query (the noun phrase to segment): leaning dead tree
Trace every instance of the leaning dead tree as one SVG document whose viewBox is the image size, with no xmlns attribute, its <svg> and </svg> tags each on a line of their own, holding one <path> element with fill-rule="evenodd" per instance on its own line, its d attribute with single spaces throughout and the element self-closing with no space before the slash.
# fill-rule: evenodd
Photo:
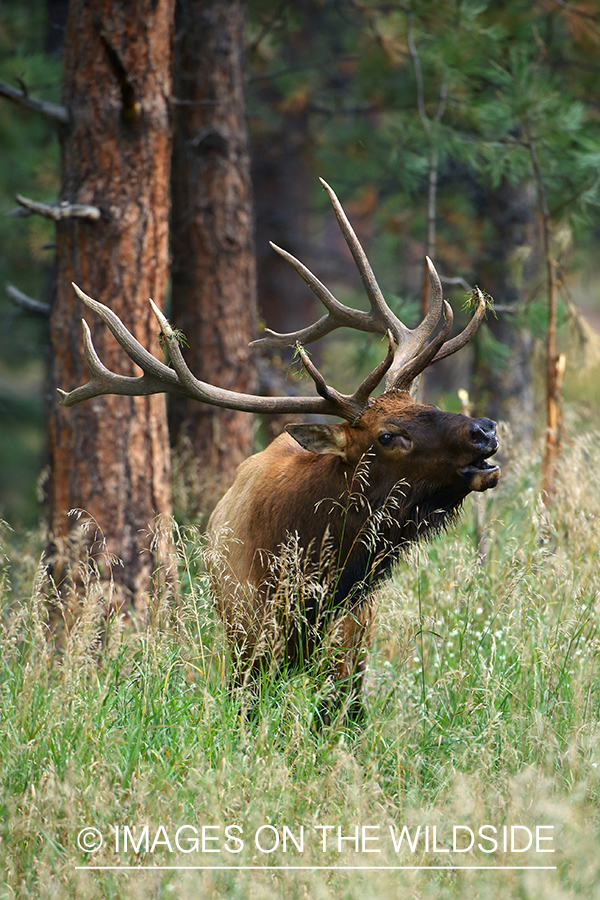
<svg viewBox="0 0 600 900">
<path fill-rule="evenodd" d="M 566 357 L 557 350 L 557 308 L 558 304 L 556 267 L 552 247 L 552 226 L 543 177 L 538 158 L 535 141 L 529 129 L 528 136 L 528 147 L 530 154 L 536 187 L 541 224 L 548 297 L 548 318 L 545 343 L 546 359 L 545 384 L 546 390 L 546 427 L 544 453 L 542 465 L 542 497 L 546 506 L 552 502 L 555 489 L 555 474 L 560 448 L 562 419 L 561 398 L 562 382 L 566 364 Z"/>
</svg>

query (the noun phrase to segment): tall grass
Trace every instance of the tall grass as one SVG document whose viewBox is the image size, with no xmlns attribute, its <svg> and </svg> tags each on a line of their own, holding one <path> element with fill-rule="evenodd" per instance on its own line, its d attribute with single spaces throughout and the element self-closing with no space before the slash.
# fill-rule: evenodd
<svg viewBox="0 0 600 900">
<path fill-rule="evenodd" d="M 399 897 L 600 897 L 600 700 L 599 433 L 589 430 L 576 438 L 563 456 L 554 506 L 545 510 L 538 497 L 539 459 L 515 451 L 498 490 L 468 501 L 463 518 L 448 534 L 411 552 L 380 592 L 377 634 L 366 684 L 367 721 L 360 727 L 312 728 L 320 687 L 308 671 L 266 683 L 257 716 L 245 718 L 227 690 L 228 659 L 202 570 L 201 540 L 193 528 L 176 535 L 183 589 L 177 623 L 157 615 L 145 632 L 110 624 L 102 651 L 97 644 L 98 610 L 91 586 L 80 622 L 57 654 L 46 639 L 44 598 L 35 555 L 36 541 L 4 533 L 1 582 L 4 611 L 0 641 L 0 823 L 4 897 L 394 898 Z M 553 826 L 553 854 L 469 851 L 446 854 L 454 825 L 484 826 Z M 394 851 L 389 825 L 438 828 L 437 848 Z M 185 852 L 174 844 L 180 826 L 207 827 L 206 852 Z M 226 870 L 82 870 L 76 866 L 228 866 Z M 97 853 L 86 853 L 76 844 L 79 832 L 90 825 L 100 830 L 105 843 Z M 382 867 L 450 865 L 467 866 L 557 866 L 553 869 L 387 869 Z M 129 826 L 139 848 L 132 847 L 115 849 L 114 826 Z M 268 853 L 276 832 L 262 828 L 262 852 L 253 838 L 264 825 L 287 831 L 287 845 Z M 365 853 L 346 840 L 338 852 L 337 835 L 353 837 L 357 826 L 368 826 Z M 375 869 L 238 869 L 231 866 L 371 866 Z M 225 844 L 227 825 L 238 825 L 245 845 Z M 289 834 L 299 840 L 304 825 L 305 845 L 300 853 Z M 333 826 L 322 849 L 322 825 Z"/>
</svg>

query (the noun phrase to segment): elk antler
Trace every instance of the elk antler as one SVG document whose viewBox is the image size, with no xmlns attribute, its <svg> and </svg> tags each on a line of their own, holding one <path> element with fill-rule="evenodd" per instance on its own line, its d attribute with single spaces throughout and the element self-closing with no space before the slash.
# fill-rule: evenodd
<svg viewBox="0 0 600 900">
<path fill-rule="evenodd" d="M 293 333 L 281 334 L 265 329 L 268 336 L 253 341 L 250 346 L 280 348 L 296 342 L 307 344 L 344 325 L 357 330 L 384 334 L 390 330 L 397 345 L 393 361 L 388 370 L 385 384 L 386 390 L 407 390 L 418 375 L 429 365 L 452 354 L 464 346 L 476 332 L 486 312 L 486 301 L 479 289 L 475 288 L 477 307 L 471 320 L 465 329 L 450 341 L 446 341 L 453 321 L 452 309 L 444 299 L 441 282 L 433 264 L 427 256 L 427 261 L 432 291 L 432 301 L 425 317 L 417 327 L 411 330 L 400 321 L 386 303 L 365 253 L 334 191 L 324 180 L 319 180 L 328 193 L 342 232 L 360 273 L 371 307 L 370 312 L 364 312 L 350 308 L 339 302 L 328 289 L 298 260 L 288 252 L 271 243 L 272 248 L 291 264 L 326 307 L 327 314 L 311 325 Z M 443 318 L 445 320 L 439 333 L 433 337 Z"/>
<path fill-rule="evenodd" d="M 478 328 L 486 309 L 485 299 L 476 287 L 478 306 L 468 326 L 456 338 L 446 341 L 454 318 L 451 307 L 443 298 L 441 282 L 431 261 L 427 259 L 432 290 L 432 305 L 421 323 L 411 330 L 400 321 L 386 303 L 364 252 L 333 190 L 321 179 L 322 184 L 328 192 L 341 229 L 361 275 L 371 306 L 370 312 L 362 312 L 345 306 L 295 257 L 273 244 L 273 248 L 290 262 L 326 307 L 328 313 L 312 325 L 293 333 L 278 334 L 266 328 L 267 336 L 252 342 L 250 346 L 277 347 L 295 345 L 307 372 L 314 381 L 319 397 L 263 397 L 226 390 L 198 380 L 189 369 L 182 354 L 178 336 L 157 306 L 150 300 L 151 308 L 158 322 L 171 365 L 164 364 L 141 345 L 111 309 L 88 296 L 74 284 L 75 291 L 84 304 L 102 319 L 131 360 L 142 369 L 143 375 L 137 377 L 114 374 L 102 363 L 93 345 L 90 329 L 83 320 L 84 355 L 92 376 L 88 383 L 68 392 L 59 389 L 61 404 L 67 407 L 102 394 L 145 395 L 162 392 L 180 394 L 218 407 L 264 413 L 317 413 L 337 416 L 352 421 L 358 420 L 369 404 L 370 395 L 386 375 L 386 390 L 405 390 L 428 365 L 457 351 L 468 342 Z M 386 357 L 364 380 L 352 395 L 343 395 L 327 384 L 302 347 L 341 326 L 387 335 L 389 347 Z"/>
<path fill-rule="evenodd" d="M 93 378 L 87 383 L 69 392 L 59 389 L 61 405 L 69 407 L 81 401 L 105 394 L 137 396 L 163 392 L 184 395 L 199 401 L 225 408 L 264 413 L 317 413 L 338 416 L 354 422 L 367 408 L 370 395 L 382 379 L 394 359 L 394 344 L 392 336 L 388 331 L 389 348 L 386 357 L 364 380 L 352 395 L 343 395 L 327 384 L 302 347 L 298 347 L 305 368 L 315 383 L 319 397 L 263 397 L 226 390 L 198 380 L 190 371 L 183 357 L 178 336 L 156 304 L 150 300 L 152 310 L 159 324 L 169 355 L 172 368 L 159 361 L 141 345 L 112 310 L 85 294 L 76 284 L 72 285 L 81 300 L 102 319 L 131 360 L 142 369 L 144 375 L 137 377 L 119 375 L 110 371 L 101 361 L 94 347 L 89 327 L 83 319 L 84 356 Z"/>
</svg>

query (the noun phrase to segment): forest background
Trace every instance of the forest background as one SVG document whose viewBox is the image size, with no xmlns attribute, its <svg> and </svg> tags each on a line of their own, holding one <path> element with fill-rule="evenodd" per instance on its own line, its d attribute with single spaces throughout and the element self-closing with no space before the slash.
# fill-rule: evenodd
<svg viewBox="0 0 600 900">
<path fill-rule="evenodd" d="M 596 0 L 356 2 L 172 0 L 6 0 L 0 8 L 0 362 L 0 516 L 8 521 L 0 530 L 0 896 L 10 898 L 260 897 L 360 899 L 373 897 L 600 898 L 600 594 L 598 546 L 600 452 L 597 247 L 600 223 L 600 27 Z M 265 681 L 256 717 L 245 718 L 228 690 L 229 660 L 205 578 L 202 523 L 237 462 L 284 424 L 198 408 L 123 397 L 100 398 L 68 409 L 58 406 L 56 387 L 69 390 L 87 379 L 81 353 L 81 308 L 69 281 L 117 310 L 157 357 L 162 353 L 146 300 L 151 295 L 186 336 L 192 369 L 222 386 L 279 393 L 306 388 L 291 357 L 246 350 L 265 324 L 285 332 L 314 320 L 318 307 L 300 277 L 268 247 L 268 239 L 296 254 L 349 305 L 366 303 L 318 176 L 335 188 L 361 238 L 389 303 L 412 325 L 425 304 L 423 259 L 433 256 L 459 321 L 466 322 L 465 299 L 476 282 L 494 298 L 494 308 L 468 349 L 428 370 L 423 396 L 449 410 L 471 407 L 501 423 L 502 479 L 497 489 L 467 500 L 463 516 L 446 535 L 404 557 L 378 595 L 378 619 L 365 687 L 366 718 L 362 727 L 313 728 L 324 688 L 317 667 Z M 260 854 L 250 838 L 240 855 L 201 853 L 167 845 L 182 825 L 222 829 L 235 822 L 248 838 L 262 827 L 299 833 L 329 823 L 350 837 L 357 827 L 438 827 L 445 838 L 454 825 L 552 829 L 554 853 L 471 850 L 451 853 L 386 845 L 377 858 L 345 844 Z M 62 537 L 82 524 L 68 509 L 82 505 L 96 516 L 98 530 L 86 531 L 75 584 L 80 611 L 57 646 L 48 637 L 48 564 Z M 331 384 L 345 390 L 382 357 L 382 343 L 338 332 L 313 352 Z M 180 575 L 177 606 L 162 581 L 146 591 L 157 542 L 149 528 L 154 510 L 176 514 L 167 556 Z M 105 618 L 106 574 L 136 598 L 151 595 L 150 617 Z M 127 372 L 128 361 L 91 316 L 95 344 L 115 371 Z M 115 825 L 131 827 L 137 845 L 114 849 Z M 103 533 L 111 554 L 93 559 Z"/>
<path fill-rule="evenodd" d="M 255 318 L 250 295 L 244 337 L 255 337 L 260 321 L 281 332 L 311 321 L 316 303 L 299 278 L 268 248 L 268 239 L 288 249 L 359 305 L 360 291 L 316 176 L 328 179 L 343 200 L 389 297 L 412 322 L 422 304 L 423 258 L 428 251 L 446 280 L 448 295 L 458 311 L 475 280 L 495 299 L 496 311 L 477 336 L 469 359 L 440 366 L 431 375 L 429 394 L 458 409 L 457 388 L 466 388 L 479 412 L 508 420 L 517 438 L 531 438 L 543 429 L 544 335 L 548 321 L 547 229 L 558 296 L 559 351 L 567 356 L 567 392 L 593 391 L 593 373 L 599 306 L 595 263 L 598 232 L 598 28 L 595 5 L 548 3 L 420 3 L 394 5 L 371 3 L 250 3 L 244 39 L 244 83 L 251 150 L 259 317 Z M 34 525 L 43 513 L 42 499 L 48 482 L 47 404 L 56 386 L 49 376 L 48 312 L 56 290 L 55 223 L 15 204 L 16 193 L 48 204 L 61 193 L 56 121 L 2 101 L 2 130 L 0 294 L 0 497 L 2 515 L 17 527 Z M 42 100 L 59 102 L 67 3 L 4 3 L 1 30 L 3 80 Z M 326 375 L 342 389 L 378 355 L 380 349 L 348 335 L 332 340 L 323 360 Z M 228 476 L 255 441 L 247 436 L 241 451 L 230 436 L 216 461 L 205 447 L 195 450 L 197 464 Z M 254 353 L 243 355 L 248 381 L 279 389 L 287 368 Z M 203 323 L 189 343 L 205 340 L 210 348 L 211 309 L 200 312 L 198 299 L 179 300 L 183 332 Z M 188 517 L 215 500 L 184 501 L 180 512 Z M 171 423 L 172 445 L 181 451 L 180 430 Z M 217 381 L 229 361 L 203 375 Z M 181 167 L 172 166 L 175 197 Z M 186 413 L 205 424 L 205 410 Z M 169 293 L 155 299 L 170 311 Z M 33 301 L 14 300 L 15 288 Z M 223 313 L 213 301 L 214 322 Z M 94 285 L 81 285 L 94 296 Z"/>
</svg>

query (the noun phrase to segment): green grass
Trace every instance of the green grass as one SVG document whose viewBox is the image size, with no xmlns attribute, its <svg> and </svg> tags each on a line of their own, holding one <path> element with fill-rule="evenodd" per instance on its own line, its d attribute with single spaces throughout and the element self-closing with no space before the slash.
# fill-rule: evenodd
<svg viewBox="0 0 600 900">
<path fill-rule="evenodd" d="M 266 683 L 258 717 L 244 719 L 227 692 L 227 656 L 200 569 L 198 537 L 193 530 L 179 536 L 183 597 L 176 627 L 166 615 L 141 632 L 112 623 L 102 652 L 96 649 L 98 617 L 91 601 L 60 654 L 53 653 L 44 635 L 44 602 L 36 572 L 39 537 L 4 535 L 3 616 L 0 640 L 0 829 L 3 878 L 0 897 L 155 898 L 464 898 L 600 898 L 600 567 L 598 563 L 600 434 L 587 429 L 565 448 L 554 506 L 546 511 L 538 496 L 538 459 L 517 449 L 505 465 L 501 489 L 469 500 L 462 520 L 451 532 L 403 560 L 381 592 L 376 644 L 371 655 L 366 688 L 367 721 L 361 729 L 311 727 L 320 692 L 310 672 Z M 553 826 L 553 854 L 468 851 L 460 853 L 394 851 L 389 828 L 437 826 L 439 846 L 448 846 L 454 825 L 479 826 Z M 90 865 L 375 866 L 375 870 L 173 870 L 81 871 L 76 866 Z M 383 870 L 383 866 L 449 865 L 556 865 L 556 870 Z M 260 852 L 253 837 L 265 825 L 289 829 L 287 851 Z M 191 852 L 174 845 L 178 827 L 207 829 L 207 846 L 223 852 Z M 381 853 L 357 852 L 348 840 L 337 849 L 337 827 L 350 836 L 358 824 L 380 840 L 365 846 Z M 100 829 L 105 845 L 94 855 L 78 850 L 77 835 L 87 825 Z M 113 846 L 115 826 L 137 826 L 138 850 Z M 245 846 L 239 854 L 225 848 L 225 826 L 239 825 Z M 289 834 L 299 839 L 304 825 L 304 852 L 296 851 Z M 334 826 L 324 853 L 321 825 Z M 275 833 L 262 829 L 264 851 Z M 145 853 L 143 826 L 148 826 L 149 852 Z"/>
</svg>

